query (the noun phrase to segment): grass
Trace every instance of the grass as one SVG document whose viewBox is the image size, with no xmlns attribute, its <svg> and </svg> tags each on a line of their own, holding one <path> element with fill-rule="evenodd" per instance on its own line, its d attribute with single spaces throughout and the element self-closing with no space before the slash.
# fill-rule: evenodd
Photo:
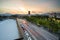
<svg viewBox="0 0 60 40">
<path fill-rule="evenodd" d="M 29 16 L 25 17 L 27 20 L 33 23 L 35 23 L 35 24 L 40 26 L 41 25 L 45 28 L 46 28 L 50 31 L 56 33 L 60 33 L 60 32 L 57 31 L 60 31 L 60 21 L 59 23 L 56 19 L 55 21 L 54 18 L 43 17 L 37 16 L 32 16 L 28 17 Z"/>
</svg>

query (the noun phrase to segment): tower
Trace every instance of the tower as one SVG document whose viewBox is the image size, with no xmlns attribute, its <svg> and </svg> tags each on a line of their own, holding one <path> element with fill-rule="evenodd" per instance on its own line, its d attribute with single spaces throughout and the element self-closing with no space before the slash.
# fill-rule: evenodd
<svg viewBox="0 0 60 40">
<path fill-rule="evenodd" d="M 28 11 L 28 16 L 30 16 L 30 11 Z"/>
<path fill-rule="evenodd" d="M 30 15 L 30 11 L 28 11 L 28 15 Z"/>
</svg>

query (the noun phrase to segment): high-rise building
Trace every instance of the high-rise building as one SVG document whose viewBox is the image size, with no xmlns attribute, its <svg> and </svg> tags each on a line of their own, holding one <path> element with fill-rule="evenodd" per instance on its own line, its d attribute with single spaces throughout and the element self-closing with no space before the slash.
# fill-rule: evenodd
<svg viewBox="0 0 60 40">
<path fill-rule="evenodd" d="M 28 11 L 29 16 L 30 15 L 30 11 Z"/>
</svg>

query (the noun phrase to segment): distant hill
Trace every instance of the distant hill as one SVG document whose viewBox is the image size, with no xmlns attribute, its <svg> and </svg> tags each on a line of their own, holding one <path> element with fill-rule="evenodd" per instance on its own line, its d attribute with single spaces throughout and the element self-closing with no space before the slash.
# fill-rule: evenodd
<svg viewBox="0 0 60 40">
<path fill-rule="evenodd" d="M 0 16 L 10 16 L 14 14 L 6 13 L 0 13 Z"/>
</svg>

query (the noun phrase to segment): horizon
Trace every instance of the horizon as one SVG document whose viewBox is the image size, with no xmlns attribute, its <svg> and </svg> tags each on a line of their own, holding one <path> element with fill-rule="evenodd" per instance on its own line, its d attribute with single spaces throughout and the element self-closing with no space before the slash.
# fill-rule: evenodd
<svg viewBox="0 0 60 40">
<path fill-rule="evenodd" d="M 60 12 L 60 4 L 59 6 L 60 2 L 59 0 L 0 0 L 0 12 L 7 13 L 9 13 L 18 14 L 16 13 L 21 14 L 27 14 L 29 10 L 30 11 L 32 12 L 30 13 L 38 14 L 36 13 L 40 13 L 53 12 Z"/>
</svg>

